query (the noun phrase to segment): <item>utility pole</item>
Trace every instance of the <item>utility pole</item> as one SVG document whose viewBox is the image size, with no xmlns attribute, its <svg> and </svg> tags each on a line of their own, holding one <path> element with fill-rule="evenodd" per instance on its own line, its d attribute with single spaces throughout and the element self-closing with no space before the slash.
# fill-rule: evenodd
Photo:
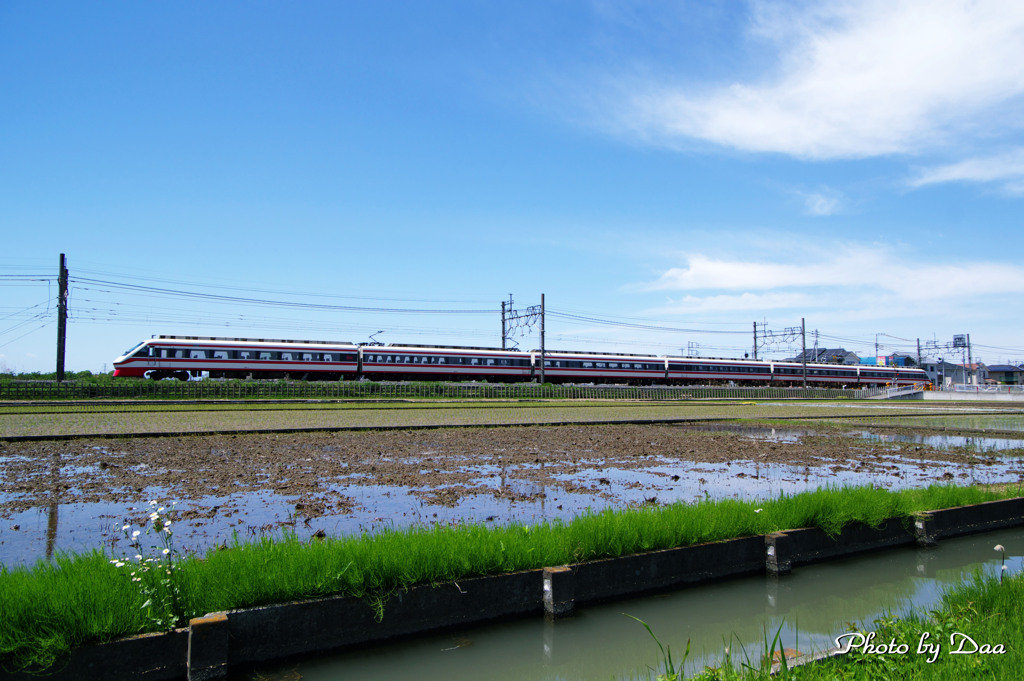
<svg viewBox="0 0 1024 681">
<path fill-rule="evenodd" d="M 966 334 L 966 338 L 968 359 L 968 369 L 970 378 L 969 383 L 974 384 L 976 383 L 975 378 L 970 338 L 969 334 Z"/>
<path fill-rule="evenodd" d="M 59 262 L 59 272 L 58 281 L 59 287 L 57 307 L 58 318 L 57 333 L 56 377 L 58 382 L 64 381 L 65 375 L 66 328 L 68 308 L 68 273 L 65 255 L 61 252 Z"/>
<path fill-rule="evenodd" d="M 919 337 L 917 340 L 917 365 L 920 369 L 921 365 L 921 345 Z"/>
<path fill-rule="evenodd" d="M 545 294 L 541 293 L 540 321 L 540 339 L 541 343 L 540 360 L 540 382 L 542 386 L 545 381 Z"/>
<path fill-rule="evenodd" d="M 807 389 L 807 366 L 806 343 L 805 322 L 804 318 L 801 318 L 801 333 L 802 343 L 803 383 L 803 388 Z"/>
<path fill-rule="evenodd" d="M 506 309 L 510 315 L 513 309 L 513 298 L 511 292 L 509 295 L 509 300 L 506 307 L 505 301 L 502 301 L 501 306 L 501 321 L 502 325 L 501 342 L 501 346 L 504 351 L 506 348 L 506 343 L 508 336 L 506 321 Z"/>
<path fill-rule="evenodd" d="M 756 362 L 757 358 L 757 350 L 758 346 L 757 339 L 757 324 L 755 320 L 753 323 L 753 334 L 754 338 L 753 349 L 753 358 Z"/>
</svg>

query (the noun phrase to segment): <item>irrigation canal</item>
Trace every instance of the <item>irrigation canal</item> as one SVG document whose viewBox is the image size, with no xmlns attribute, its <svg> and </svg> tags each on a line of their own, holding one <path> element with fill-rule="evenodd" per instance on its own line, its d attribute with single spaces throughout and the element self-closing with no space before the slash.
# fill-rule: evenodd
<svg viewBox="0 0 1024 681">
<path fill-rule="evenodd" d="M 941 541 L 937 547 L 896 549 L 842 560 L 800 567 L 788 576 L 741 578 L 645 597 L 580 608 L 573 617 L 552 622 L 535 617 L 453 631 L 306 660 L 235 672 L 229 678 L 235 681 L 322 681 L 340 679 L 388 680 L 413 676 L 420 681 L 574 680 L 652 678 L 647 667 L 659 664 L 659 648 L 640 624 L 625 614 L 643 619 L 678 661 L 689 646 L 688 676 L 708 665 L 718 665 L 727 646 L 737 666 L 747 660 L 756 665 L 766 634 L 769 640 L 780 630 L 784 646 L 806 653 L 834 648 L 834 639 L 852 624 L 871 630 L 875 619 L 890 614 L 905 614 L 911 607 L 922 613 L 935 606 L 944 590 L 969 578 L 975 570 L 998 574 L 1000 559 L 993 546 L 1005 545 L 1010 575 L 1024 569 L 1024 527 Z"/>
</svg>

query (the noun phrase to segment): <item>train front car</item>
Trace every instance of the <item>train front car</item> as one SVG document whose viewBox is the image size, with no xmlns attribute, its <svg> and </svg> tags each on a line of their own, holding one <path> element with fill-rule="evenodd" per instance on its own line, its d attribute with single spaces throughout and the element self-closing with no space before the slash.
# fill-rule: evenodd
<svg viewBox="0 0 1024 681">
<path fill-rule="evenodd" d="M 356 377 L 358 369 L 358 347 L 350 343 L 204 337 L 160 336 L 143 342 L 115 361 L 115 376 L 149 377 L 153 379 L 174 378 L 185 380 L 205 374 L 212 378 L 295 378 L 313 380 L 337 380 Z"/>
<path fill-rule="evenodd" d="M 139 343 L 119 356 L 113 361 L 114 371 L 113 377 L 144 377 L 151 368 L 149 364 L 151 348 L 151 339 Z"/>
</svg>

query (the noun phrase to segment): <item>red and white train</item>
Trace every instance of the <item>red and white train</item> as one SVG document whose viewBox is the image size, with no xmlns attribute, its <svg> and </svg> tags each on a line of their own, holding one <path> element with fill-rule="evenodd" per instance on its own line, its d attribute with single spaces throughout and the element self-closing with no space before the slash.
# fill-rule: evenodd
<svg viewBox="0 0 1024 681">
<path fill-rule="evenodd" d="M 207 373 L 211 378 L 289 378 L 313 380 L 414 380 L 453 381 L 478 380 L 509 382 L 541 379 L 541 350 L 525 351 L 475 347 L 440 346 L 368 345 L 315 341 L 159 336 L 143 341 L 114 360 L 115 376 L 186 379 Z M 801 385 L 805 379 L 809 385 L 858 387 L 862 386 L 907 385 L 929 381 L 923 369 L 906 367 L 816 364 L 742 359 L 720 359 L 609 353 L 546 351 L 543 356 L 545 382 L 564 383 L 693 384 Z"/>
</svg>

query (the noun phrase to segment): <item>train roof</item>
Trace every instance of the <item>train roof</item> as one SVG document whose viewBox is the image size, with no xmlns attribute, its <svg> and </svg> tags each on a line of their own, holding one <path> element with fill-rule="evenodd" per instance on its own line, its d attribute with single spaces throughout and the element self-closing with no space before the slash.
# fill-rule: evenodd
<svg viewBox="0 0 1024 681">
<path fill-rule="evenodd" d="M 654 355 L 630 353 L 599 352 L 591 351 L 565 350 L 556 350 L 544 349 L 545 356 L 558 355 L 578 355 L 589 356 L 612 357 L 624 357 L 654 359 L 662 359 Z M 531 352 L 539 353 L 542 351 L 538 348 Z"/>
<path fill-rule="evenodd" d="M 521 353 L 522 351 L 516 348 L 502 348 L 478 346 L 461 346 L 439 345 L 425 345 L 390 344 L 360 344 L 364 347 L 380 347 L 386 349 L 439 349 L 462 350 L 468 350 L 494 352 L 512 352 Z"/>
<path fill-rule="evenodd" d="M 306 340 L 288 339 L 243 338 L 215 337 L 189 336 L 162 335 L 153 335 L 150 340 L 203 341 L 276 344 L 328 345 L 344 345 L 355 346 L 351 341 L 345 341 Z"/>
</svg>

